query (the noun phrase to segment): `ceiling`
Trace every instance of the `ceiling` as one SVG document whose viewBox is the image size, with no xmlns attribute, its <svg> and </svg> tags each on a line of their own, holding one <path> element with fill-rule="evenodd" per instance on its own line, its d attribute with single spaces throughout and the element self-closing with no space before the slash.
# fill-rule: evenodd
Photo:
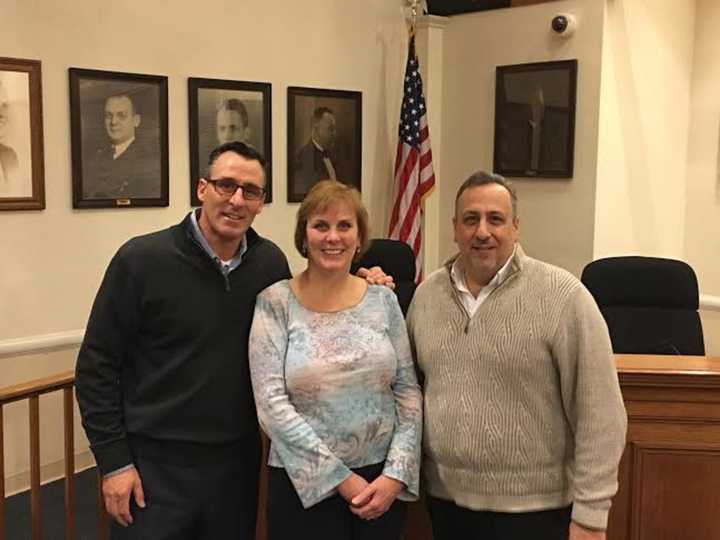
<svg viewBox="0 0 720 540">
<path fill-rule="evenodd" d="M 440 15 L 445 16 L 456 15 L 464 13 L 481 11 L 542 3 L 555 0 L 427 0 L 428 10 L 431 15 Z"/>
</svg>

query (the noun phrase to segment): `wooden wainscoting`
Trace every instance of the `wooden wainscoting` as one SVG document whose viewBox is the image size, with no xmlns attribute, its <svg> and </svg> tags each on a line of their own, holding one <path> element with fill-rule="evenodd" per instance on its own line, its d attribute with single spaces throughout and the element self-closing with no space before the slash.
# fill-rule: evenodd
<svg viewBox="0 0 720 540">
<path fill-rule="evenodd" d="M 720 540 L 720 358 L 668 356 L 617 355 L 618 374 L 629 418 L 627 444 L 621 464 L 619 491 L 613 503 L 608 530 L 608 540 Z"/>
</svg>

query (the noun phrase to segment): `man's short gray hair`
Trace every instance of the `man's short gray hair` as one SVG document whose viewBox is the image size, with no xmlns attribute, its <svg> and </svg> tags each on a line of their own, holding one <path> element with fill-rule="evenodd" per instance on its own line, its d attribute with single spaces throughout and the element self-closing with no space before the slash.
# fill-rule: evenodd
<svg viewBox="0 0 720 540">
<path fill-rule="evenodd" d="M 456 196 L 455 201 L 456 215 L 457 213 L 457 204 L 460 197 L 465 190 L 491 184 L 496 184 L 501 186 L 507 190 L 510 195 L 513 215 L 513 218 L 517 218 L 517 195 L 515 190 L 511 183 L 501 175 L 484 171 L 477 171 L 464 181 L 458 190 Z"/>
</svg>

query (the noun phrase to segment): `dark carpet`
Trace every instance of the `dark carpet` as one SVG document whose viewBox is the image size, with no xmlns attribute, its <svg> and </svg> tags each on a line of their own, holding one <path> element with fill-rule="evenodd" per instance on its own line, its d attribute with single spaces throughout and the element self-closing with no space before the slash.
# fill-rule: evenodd
<svg viewBox="0 0 720 540">
<path fill-rule="evenodd" d="M 95 467 L 75 474 L 75 493 L 76 505 L 75 512 L 77 540 L 95 540 L 97 536 L 97 489 L 96 485 L 97 475 Z M 62 540 L 64 536 L 64 478 L 42 486 L 41 494 L 42 536 L 43 540 Z M 10 497 L 6 500 L 6 536 L 8 540 L 31 540 L 30 492 L 26 491 Z"/>
</svg>

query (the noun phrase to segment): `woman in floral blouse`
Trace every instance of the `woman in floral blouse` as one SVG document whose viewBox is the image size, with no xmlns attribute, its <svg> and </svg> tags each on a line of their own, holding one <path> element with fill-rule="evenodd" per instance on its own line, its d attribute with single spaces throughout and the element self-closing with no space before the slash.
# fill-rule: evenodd
<svg viewBox="0 0 720 540">
<path fill-rule="evenodd" d="M 422 419 L 422 399 L 413 366 L 405 324 L 396 296 L 386 287 L 371 284 L 349 273 L 352 261 L 368 247 L 368 216 L 356 189 L 329 179 L 313 186 L 298 211 L 294 245 L 308 261 L 306 270 L 294 278 L 276 283 L 258 296 L 250 339 L 250 368 L 260 424 L 271 439 L 268 514 L 268 540 L 277 540 L 299 535 L 317 540 L 399 539 L 401 533 L 405 501 L 418 499 Z"/>
</svg>

